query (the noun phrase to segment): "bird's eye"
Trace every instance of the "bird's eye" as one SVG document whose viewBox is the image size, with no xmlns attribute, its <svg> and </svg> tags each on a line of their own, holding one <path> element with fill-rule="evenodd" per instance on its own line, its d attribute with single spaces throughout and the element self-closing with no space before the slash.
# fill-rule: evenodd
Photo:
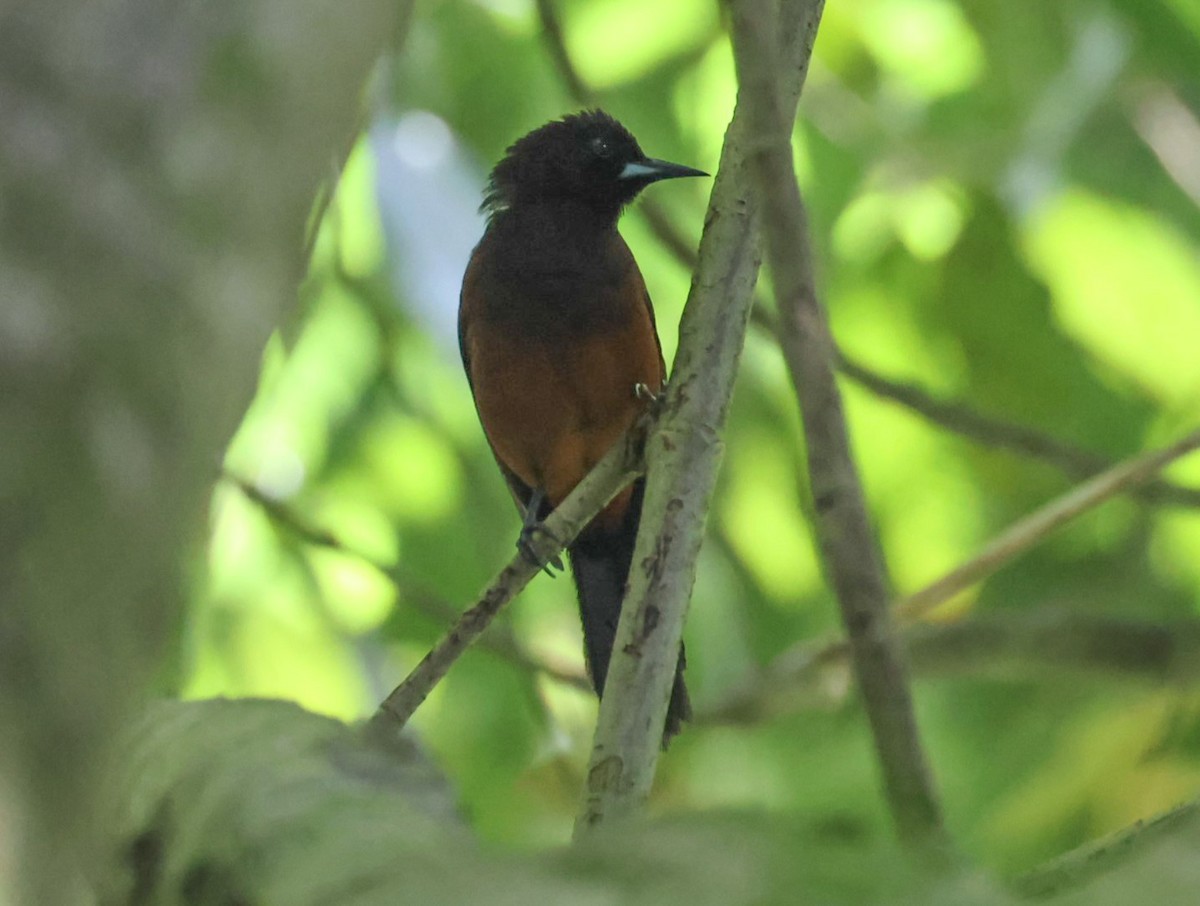
<svg viewBox="0 0 1200 906">
<path fill-rule="evenodd" d="M 591 150 L 594 155 L 600 158 L 608 158 L 612 156 L 613 152 L 613 148 L 607 139 L 597 136 L 590 141 L 589 145 Z"/>
</svg>

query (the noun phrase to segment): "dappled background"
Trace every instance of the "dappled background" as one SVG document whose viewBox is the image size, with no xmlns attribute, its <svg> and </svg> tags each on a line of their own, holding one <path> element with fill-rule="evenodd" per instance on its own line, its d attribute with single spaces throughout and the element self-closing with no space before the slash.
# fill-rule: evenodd
<svg viewBox="0 0 1200 906">
<path fill-rule="evenodd" d="M 841 350 L 858 368 L 844 384 L 854 443 L 896 593 L 913 592 L 972 555 L 989 537 L 1098 468 L 1193 429 L 1200 403 L 1200 17 L 1191 0 L 1085 0 L 1011 8 L 983 0 L 861 0 L 826 8 L 794 142 L 820 262 L 819 280 Z M 706 0 L 580 0 L 559 5 L 565 50 L 583 86 L 568 84 L 533 3 L 496 0 L 418 5 L 399 53 L 379 66 L 368 89 L 367 121 L 319 223 L 298 319 L 281 327 L 263 352 L 259 392 L 229 448 L 191 574 L 187 625 L 173 679 L 187 696 L 277 695 L 341 718 L 365 717 L 511 555 L 520 523 L 482 437 L 458 358 L 455 322 L 460 275 L 483 224 L 476 210 L 488 169 L 513 139 L 591 98 L 625 122 L 649 154 L 713 171 L 736 94 L 731 53 L 716 5 Z M 917 659 L 916 704 L 952 835 L 979 863 L 1011 872 L 1193 796 L 1200 784 L 1199 650 L 1165 657 L 1154 645 L 1059 654 L 1080 630 L 1192 626 L 1200 599 L 1200 496 L 1162 488 L 1149 499 L 1119 499 L 1082 518 L 988 581 L 924 617 L 933 627 L 987 625 L 1002 641 L 1038 627 L 1065 637 L 1034 652 L 1001 643 L 972 656 Z M 765 311 L 747 346 L 725 440 L 727 449 L 685 636 L 698 720 L 659 764 L 657 811 L 730 807 L 797 812 L 840 839 L 876 839 L 890 834 L 866 725 L 843 666 L 827 666 L 789 689 L 765 689 L 764 668 L 794 647 L 838 637 L 837 608 L 820 575 L 808 520 L 801 437 L 794 395 Z M 567 839 L 577 805 L 596 707 L 584 690 L 576 603 L 569 579 L 538 577 L 482 645 L 462 659 L 413 722 L 483 836 L 519 849 Z M 691 271 L 636 204 L 621 223 L 649 284 L 668 362 Z M 706 206 L 706 181 L 661 185 L 648 192 L 657 212 L 694 246 Z M 1170 470 L 1172 481 L 1200 486 L 1196 457 Z"/>
</svg>

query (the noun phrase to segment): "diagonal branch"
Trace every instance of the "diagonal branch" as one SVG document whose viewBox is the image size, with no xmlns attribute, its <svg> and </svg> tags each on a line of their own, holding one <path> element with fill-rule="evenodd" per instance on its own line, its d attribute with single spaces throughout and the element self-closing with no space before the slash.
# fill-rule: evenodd
<svg viewBox="0 0 1200 906">
<path fill-rule="evenodd" d="M 1082 680 L 1155 683 L 1189 691 L 1200 682 L 1200 619 L 1180 619 L 1162 623 L 1098 615 L 1089 612 L 1054 609 L 983 614 L 951 622 L 918 623 L 904 628 L 903 637 L 913 675 L 922 678 L 972 677 L 999 680 L 1059 682 Z M 774 659 L 770 665 L 696 716 L 698 725 L 746 725 L 765 719 L 808 710 L 830 710 L 842 707 L 851 691 L 848 643 L 842 642 L 794 646 Z"/>
<path fill-rule="evenodd" d="M 565 36 L 554 0 L 536 0 L 537 9 L 547 47 L 560 76 L 568 92 L 577 103 L 585 106 L 594 103 L 595 93 L 580 75 L 566 46 Z"/>
<path fill-rule="evenodd" d="M 651 420 L 644 417 L 595 467 L 529 539 L 535 558 L 519 553 L 497 575 L 477 602 L 461 616 L 456 624 L 379 707 L 370 722 L 372 729 L 386 733 L 399 731 L 453 664 L 482 633 L 505 605 L 548 563 L 560 553 L 610 500 L 641 473 L 644 436 Z"/>
<path fill-rule="evenodd" d="M 849 638 L 854 669 L 871 726 L 893 818 L 902 841 L 919 846 L 945 843 L 940 808 L 917 728 L 904 657 L 891 623 L 884 572 L 852 454 L 835 375 L 835 353 L 826 318 L 817 297 L 807 217 L 794 172 L 789 125 L 774 86 L 774 41 L 768 0 L 747 0 L 734 6 L 734 51 L 741 89 L 757 152 L 748 159 L 760 192 L 767 250 L 780 314 L 780 340 L 802 410 L 817 530 L 825 570 L 837 596 Z"/>
<path fill-rule="evenodd" d="M 980 413 L 960 403 L 939 399 L 918 386 L 886 378 L 840 352 L 839 369 L 845 376 L 876 396 L 896 402 L 942 427 L 987 446 L 1003 449 L 1046 462 L 1075 478 L 1086 478 L 1112 466 L 1112 461 L 1103 456 L 1023 425 Z M 1128 488 L 1128 492 L 1150 503 L 1200 508 L 1200 489 L 1181 486 L 1162 479 Z"/>
<path fill-rule="evenodd" d="M 1200 803 L 1192 800 L 1169 811 L 1141 821 L 1101 839 L 1064 854 L 1014 881 L 1015 891 L 1026 899 L 1044 899 L 1084 886 L 1142 855 L 1171 836 L 1178 836 L 1189 853 L 1194 844 L 1192 835 L 1184 836 L 1180 831 L 1189 830 L 1194 834 L 1199 825 Z"/>
<path fill-rule="evenodd" d="M 1200 447 L 1200 429 L 1168 446 L 1121 463 L 1078 486 L 1014 524 L 991 541 L 972 559 L 914 594 L 901 598 L 894 606 L 902 619 L 914 619 L 992 574 L 1002 566 L 1042 541 L 1051 533 L 1080 515 L 1123 492 L 1146 483 L 1168 464 Z"/>
</svg>

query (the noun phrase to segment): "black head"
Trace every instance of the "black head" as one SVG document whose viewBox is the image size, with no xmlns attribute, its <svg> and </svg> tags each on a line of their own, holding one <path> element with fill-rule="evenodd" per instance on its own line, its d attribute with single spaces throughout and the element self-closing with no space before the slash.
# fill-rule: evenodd
<svg viewBox="0 0 1200 906">
<path fill-rule="evenodd" d="M 615 217 L 646 185 L 659 180 L 687 176 L 707 176 L 703 171 L 646 157 L 635 139 L 617 120 L 599 109 L 571 115 L 544 125 L 515 142 L 492 172 L 482 209 L 493 216 L 512 207 L 558 199 L 582 202 L 602 215 Z"/>
</svg>

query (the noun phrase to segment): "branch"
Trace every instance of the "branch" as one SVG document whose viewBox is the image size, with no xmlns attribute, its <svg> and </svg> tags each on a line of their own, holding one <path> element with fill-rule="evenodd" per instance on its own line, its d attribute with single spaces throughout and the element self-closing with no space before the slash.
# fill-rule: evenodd
<svg viewBox="0 0 1200 906">
<path fill-rule="evenodd" d="M 1013 886 L 1018 894 L 1029 899 L 1043 899 L 1086 884 L 1098 877 L 1117 868 L 1183 828 L 1196 824 L 1200 803 L 1189 802 L 1165 813 L 1136 823 L 1111 835 L 1067 853 L 1016 880 Z"/>
<path fill-rule="evenodd" d="M 653 781 L 669 695 L 680 650 L 681 632 L 695 576 L 695 563 L 723 449 L 721 435 L 748 324 L 759 263 L 758 208 L 745 167 L 750 131 L 740 101 L 727 134 L 700 245 L 699 262 L 680 326 L 680 341 L 660 420 L 647 443 L 647 485 L 642 521 L 591 755 L 584 796 L 575 829 L 577 838 L 595 826 L 636 813 L 647 798 Z M 787 0 L 781 38 L 788 57 L 777 73 L 788 109 L 794 111 L 804 79 L 821 5 L 810 0 Z"/>
<path fill-rule="evenodd" d="M 854 668 L 872 730 L 891 812 L 902 840 L 913 845 L 944 844 L 942 820 L 934 784 L 919 739 L 903 654 L 891 624 L 884 573 L 853 458 L 834 370 L 835 353 L 825 316 L 817 297 L 807 218 L 794 171 L 789 129 L 775 94 L 773 70 L 769 63 L 774 49 L 767 0 L 747 0 L 734 8 L 734 54 L 758 152 L 750 158 L 762 200 L 768 254 L 780 316 L 780 340 L 802 410 L 818 536 L 825 569 L 839 602 L 849 638 Z"/>
<path fill-rule="evenodd" d="M 373 730 L 395 733 L 404 727 L 415 711 L 462 653 L 475 641 L 501 609 L 550 561 L 560 553 L 610 500 L 641 473 L 643 441 L 650 419 L 645 417 L 631 429 L 624 441 L 616 444 L 531 537 L 528 541 L 538 562 L 520 552 L 502 569 L 475 604 L 463 614 L 452 629 L 385 700 L 370 721 Z"/>
<path fill-rule="evenodd" d="M 258 506 L 277 528 L 284 530 L 306 544 L 331 550 L 356 559 L 375 569 L 383 576 L 423 614 L 443 624 L 450 624 L 461 615 L 449 602 L 406 571 L 401 564 L 388 564 L 348 545 L 331 532 L 308 523 L 303 517 L 281 501 L 272 497 L 245 479 L 224 470 L 221 476 L 236 488 L 249 500 Z M 546 676 L 554 680 L 588 692 L 593 691 L 590 681 L 582 673 L 557 668 L 531 655 L 507 627 L 496 624 L 490 626 L 480 641 L 481 646 L 517 666 Z"/>
<path fill-rule="evenodd" d="M 1184 619 L 1161 623 L 1054 609 L 1047 612 L 989 614 L 954 622 L 916 625 L 906 630 L 905 641 L 915 670 L 923 676 L 965 675 L 1024 681 L 1033 676 L 1113 679 L 1118 678 L 1187 685 L 1200 681 L 1200 620 Z"/>
<path fill-rule="evenodd" d="M 566 46 L 564 33 L 554 0 L 536 0 L 537 11 L 542 24 L 543 33 L 548 49 L 565 87 L 570 95 L 579 105 L 586 106 L 594 103 L 595 92 L 586 83 L 577 70 Z"/>
<path fill-rule="evenodd" d="M 910 625 L 901 635 L 914 677 L 967 677 L 1028 681 L 1031 677 L 1142 681 L 1190 687 L 1200 683 L 1200 620 L 1189 619 L 1158 623 L 1095 615 L 1091 613 L 1057 610 L 1046 612 L 984 614 L 953 622 Z M 696 718 L 698 724 L 749 724 L 758 720 L 808 709 L 832 709 L 842 706 L 851 690 L 847 642 L 795 646 L 773 660 L 768 668 Z"/>
<path fill-rule="evenodd" d="M 1088 477 L 1114 465 L 1106 457 L 1020 424 L 982 414 L 962 404 L 938 399 L 916 385 L 889 379 L 839 352 L 839 369 L 847 377 L 871 393 L 899 404 L 942 427 L 987 446 L 1009 450 L 1028 457 L 1041 460 L 1078 479 Z M 1157 480 L 1127 490 L 1150 503 L 1200 508 L 1200 489 L 1185 487 L 1163 480 Z"/>
<path fill-rule="evenodd" d="M 1071 490 L 1013 525 L 990 542 L 974 558 L 917 592 L 899 600 L 894 607 L 901 618 L 907 620 L 916 618 L 994 573 L 1004 565 L 1042 541 L 1051 533 L 1075 518 L 1118 494 L 1146 483 L 1168 464 L 1200 447 L 1200 429 L 1165 448 L 1147 453 L 1117 465 Z"/>
</svg>

